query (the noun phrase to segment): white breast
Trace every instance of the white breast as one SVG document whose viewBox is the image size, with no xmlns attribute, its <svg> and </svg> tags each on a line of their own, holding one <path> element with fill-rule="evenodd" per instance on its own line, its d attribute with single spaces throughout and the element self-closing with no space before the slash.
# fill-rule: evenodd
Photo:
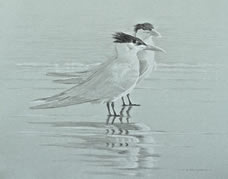
<svg viewBox="0 0 228 179">
<path fill-rule="evenodd" d="M 142 81 L 144 79 L 149 75 L 156 65 L 155 58 L 155 53 L 154 51 L 144 50 L 142 51 L 141 51 L 137 54 L 138 56 L 139 61 L 140 65 L 140 70 L 139 68 L 140 73 L 138 83 Z M 148 38 L 144 40 L 148 45 L 154 45 L 154 43 L 151 37 Z"/>
</svg>

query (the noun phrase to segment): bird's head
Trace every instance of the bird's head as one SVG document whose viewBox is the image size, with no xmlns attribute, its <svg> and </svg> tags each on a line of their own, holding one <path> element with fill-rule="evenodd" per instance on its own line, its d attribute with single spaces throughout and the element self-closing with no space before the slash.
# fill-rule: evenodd
<svg viewBox="0 0 228 179">
<path fill-rule="evenodd" d="M 145 43 L 140 39 L 131 35 L 121 32 L 118 32 L 113 35 L 114 43 L 120 44 L 122 45 L 126 45 L 126 48 L 127 46 L 129 50 L 136 50 L 138 51 L 142 50 L 147 47 L 147 44 Z"/>
<path fill-rule="evenodd" d="M 146 38 L 150 36 L 157 37 L 161 37 L 161 35 L 155 28 L 151 23 L 144 23 L 140 24 L 136 24 L 134 27 L 135 36 L 140 37 Z"/>
<path fill-rule="evenodd" d="M 150 50 L 155 51 L 166 52 L 161 48 L 156 46 L 148 45 L 140 39 L 136 37 L 130 35 L 122 32 L 118 32 L 113 35 L 114 43 L 124 44 L 129 49 L 127 50 L 132 50 L 137 52 L 143 50 Z"/>
</svg>

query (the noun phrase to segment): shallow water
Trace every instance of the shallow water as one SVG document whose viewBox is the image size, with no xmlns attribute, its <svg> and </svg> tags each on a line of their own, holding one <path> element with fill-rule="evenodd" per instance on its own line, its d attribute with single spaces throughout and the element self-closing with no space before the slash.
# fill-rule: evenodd
<svg viewBox="0 0 228 179">
<path fill-rule="evenodd" d="M 167 1 L 132 1 L 128 0 L 120 2 L 105 0 L 79 2 L 71 0 L 66 2 L 54 1 L 41 1 L 33 2 L 25 0 L 21 1 L 0 2 L 0 17 L 1 21 L 0 38 L 0 66 L 1 100 L 0 124 L 1 128 L 0 143 L 0 178 L 12 179 L 53 178 L 57 179 L 68 178 L 153 178 L 171 179 L 180 178 L 227 178 L 227 137 L 228 113 L 226 108 L 228 103 L 227 91 L 228 87 L 227 78 L 228 64 L 227 60 L 228 52 L 226 13 L 227 1 L 220 0 L 215 2 L 203 0 L 199 2 L 189 0 L 185 1 L 175 0 L 171 3 Z M 122 31 L 130 32 L 132 27 L 135 23 L 147 21 L 154 23 L 164 38 L 155 39 L 155 43 L 166 50 L 167 54 L 157 54 L 156 59 L 158 63 L 157 70 L 134 91 L 132 97 L 135 102 L 140 103 L 140 107 L 122 108 L 117 104 L 119 110 L 125 115 L 121 118 L 107 118 L 105 106 L 86 104 L 64 108 L 45 110 L 30 110 L 31 101 L 37 98 L 55 94 L 72 86 L 54 83 L 55 77 L 47 76 L 47 72 L 72 72 L 85 69 L 90 64 L 96 64 L 104 61 L 111 51 L 111 34 L 116 31 Z"/>
</svg>

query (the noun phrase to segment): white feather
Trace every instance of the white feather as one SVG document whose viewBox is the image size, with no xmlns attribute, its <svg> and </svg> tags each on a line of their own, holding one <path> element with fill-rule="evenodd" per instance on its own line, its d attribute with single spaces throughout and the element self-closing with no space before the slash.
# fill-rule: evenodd
<svg viewBox="0 0 228 179">
<path fill-rule="evenodd" d="M 139 62 L 136 54 L 137 50 L 133 49 L 129 49 L 125 44 L 121 44 L 119 48 L 117 57 L 113 60 L 108 61 L 95 68 L 91 73 L 87 79 L 68 90 L 54 96 L 40 99 L 44 103 L 30 108 L 35 109 L 40 109 L 61 107 L 78 104 L 89 102 L 93 103 L 112 102 L 131 92 L 135 86 L 139 76 Z"/>
</svg>

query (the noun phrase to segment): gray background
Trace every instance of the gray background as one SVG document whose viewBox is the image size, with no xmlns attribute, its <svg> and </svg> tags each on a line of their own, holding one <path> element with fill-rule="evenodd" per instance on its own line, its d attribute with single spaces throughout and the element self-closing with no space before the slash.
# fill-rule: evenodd
<svg viewBox="0 0 228 179">
<path fill-rule="evenodd" d="M 219 178 L 227 178 L 227 149 L 228 145 L 227 140 L 227 109 L 228 99 L 227 95 L 228 45 L 227 1 L 223 0 L 212 1 L 204 0 L 197 1 L 191 0 L 145 0 L 141 1 L 137 0 L 89 0 L 80 1 L 76 0 L 61 1 L 53 0 L 32 1 L 28 0 L 0 1 L 0 79 L 1 89 L 0 102 L 1 106 L 0 113 L 0 178 L 13 179 L 23 179 L 102 178 L 157 178 L 168 179 L 183 178 L 187 179 L 200 178 L 210 179 Z M 152 22 L 164 37 L 160 39 L 155 39 L 156 44 L 167 50 L 167 55 L 157 53 L 158 69 L 133 92 L 132 96 L 134 101 L 139 103 L 143 106 L 130 109 L 130 124 L 126 124 L 127 119 L 126 110 L 122 125 L 117 118 L 114 124 L 105 124 L 107 118 L 105 106 L 88 104 L 49 110 L 29 110 L 30 102 L 34 99 L 54 94 L 72 86 L 52 83 L 53 78 L 44 75 L 48 72 L 74 71 L 86 67 L 81 65 L 102 62 L 110 54 L 112 47 L 111 34 L 117 31 L 131 32 L 134 24 L 141 22 Z"/>
</svg>

